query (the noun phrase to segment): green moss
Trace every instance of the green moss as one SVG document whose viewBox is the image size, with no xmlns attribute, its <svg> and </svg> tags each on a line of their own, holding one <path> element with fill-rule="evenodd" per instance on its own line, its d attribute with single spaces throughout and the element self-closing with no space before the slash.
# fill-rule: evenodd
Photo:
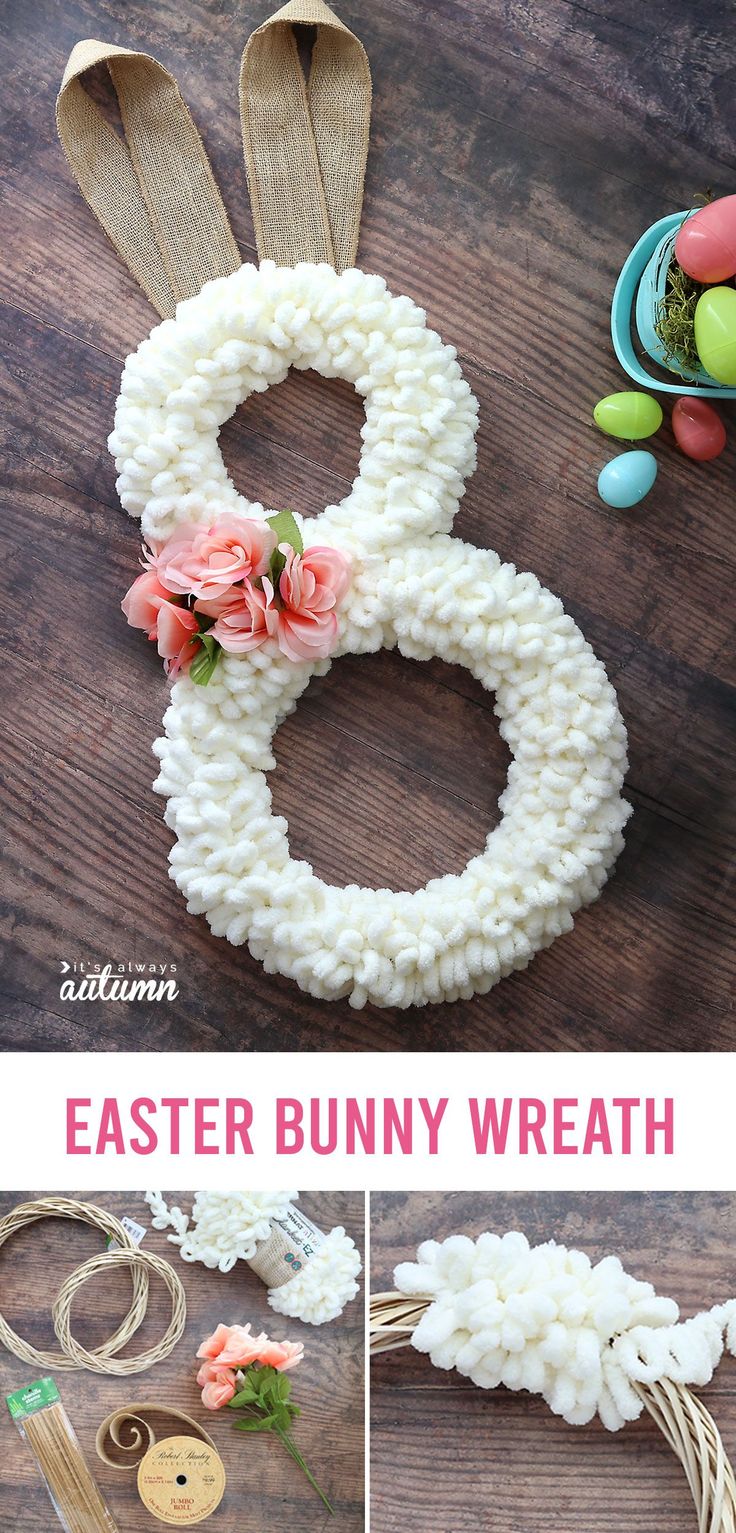
<svg viewBox="0 0 736 1533">
<path fill-rule="evenodd" d="M 702 366 L 695 346 L 694 323 L 695 309 L 704 287 L 687 275 L 673 256 L 668 270 L 664 296 L 658 303 L 654 329 L 665 350 L 667 365 L 682 376 L 686 376 L 686 370 L 695 371 Z"/>
</svg>

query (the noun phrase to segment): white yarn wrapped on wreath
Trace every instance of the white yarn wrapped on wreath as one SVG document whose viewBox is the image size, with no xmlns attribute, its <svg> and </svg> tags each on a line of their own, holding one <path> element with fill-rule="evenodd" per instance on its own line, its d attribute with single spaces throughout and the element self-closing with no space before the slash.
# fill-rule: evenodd
<svg viewBox="0 0 736 1533">
<path fill-rule="evenodd" d="M 240 1259 L 251 1263 L 272 1233 L 272 1222 L 286 1219 L 299 1194 L 292 1190 L 271 1192 L 196 1192 L 190 1216 L 177 1206 L 168 1206 L 160 1191 L 149 1191 L 144 1196 L 151 1210 L 153 1227 L 159 1230 L 173 1229 L 167 1240 L 178 1246 L 183 1260 L 190 1263 L 198 1262 L 227 1274 Z M 361 1259 L 354 1242 L 340 1225 L 322 1236 L 319 1248 L 286 1282 L 268 1289 L 268 1303 L 275 1312 L 316 1326 L 337 1318 L 347 1304 L 357 1296 Z"/>
<path fill-rule="evenodd" d="M 116 458 L 120 499 L 150 540 L 165 539 L 182 522 L 209 524 L 230 512 L 263 519 L 267 512 L 235 491 L 217 442 L 219 428 L 244 398 L 284 379 L 291 366 L 348 379 L 366 400 L 360 471 L 345 501 L 300 524 L 305 545 L 330 544 L 353 557 L 353 581 L 342 606 L 339 655 L 395 646 L 407 657 L 463 664 L 495 695 L 501 733 L 513 754 L 499 824 L 461 874 L 440 876 L 414 892 L 332 886 L 290 855 L 287 822 L 273 813 L 266 773 L 275 765 L 271 739 L 314 675 L 326 673 L 331 661 L 294 664 L 271 641 L 243 656 L 225 655 L 206 689 L 183 677 L 175 683 L 156 750 L 161 764 L 155 788 L 168 799 L 166 821 L 177 837 L 169 868 L 192 913 L 204 913 L 212 929 L 318 998 L 400 1008 L 481 994 L 571 927 L 576 910 L 596 899 L 623 844 L 622 830 L 631 810 L 620 796 L 626 764 L 626 731 L 604 668 L 554 594 L 495 555 L 447 536 L 475 458 L 477 406 L 451 347 L 444 345 L 409 297 L 391 297 L 381 277 L 306 264 L 282 269 L 267 260 L 210 283 L 160 325 L 126 362 L 110 447 Z"/>
<path fill-rule="evenodd" d="M 411 1344 L 441 1369 L 453 1368 L 485 1389 L 504 1387 L 541 1394 L 552 1411 L 574 1425 L 585 1425 L 597 1414 L 604 1426 L 613 1432 L 641 1415 L 645 1402 L 637 1386 L 663 1383 L 701 1386 L 709 1383 L 726 1347 L 736 1355 L 736 1298 L 680 1323 L 677 1303 L 657 1295 L 652 1284 L 631 1278 L 615 1255 L 593 1264 L 585 1253 L 550 1241 L 532 1248 L 522 1232 L 500 1235 L 487 1233 L 474 1240 L 462 1235 L 420 1245 L 416 1262 L 401 1263 L 393 1275 L 398 1294 L 427 1301 L 411 1333 Z"/>
</svg>

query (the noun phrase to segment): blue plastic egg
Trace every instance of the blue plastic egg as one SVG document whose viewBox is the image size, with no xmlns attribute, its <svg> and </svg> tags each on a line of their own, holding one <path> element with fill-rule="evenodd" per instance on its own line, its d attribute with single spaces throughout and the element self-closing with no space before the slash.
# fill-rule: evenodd
<svg viewBox="0 0 736 1533">
<path fill-rule="evenodd" d="M 644 450 L 631 450 L 616 456 L 603 467 L 598 478 L 598 492 L 601 499 L 608 505 L 617 509 L 623 509 L 635 506 L 649 493 L 655 481 L 657 473 L 657 462 L 652 453 Z"/>
</svg>

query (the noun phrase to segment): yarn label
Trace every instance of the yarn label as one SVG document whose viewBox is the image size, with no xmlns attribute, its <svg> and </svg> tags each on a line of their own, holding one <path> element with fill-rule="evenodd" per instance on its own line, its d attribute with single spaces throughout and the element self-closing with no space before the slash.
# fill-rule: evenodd
<svg viewBox="0 0 736 1533">
<path fill-rule="evenodd" d="M 6 1396 L 6 1401 L 11 1418 L 15 1421 L 22 1421 L 37 1412 L 60 1402 L 59 1392 L 53 1378 L 47 1377 Z"/>
<path fill-rule="evenodd" d="M 325 1236 L 299 1209 L 290 1204 L 281 1219 L 271 1218 L 271 1234 L 259 1248 L 249 1264 L 268 1288 L 280 1287 L 288 1282 L 314 1257 L 324 1244 Z"/>
</svg>

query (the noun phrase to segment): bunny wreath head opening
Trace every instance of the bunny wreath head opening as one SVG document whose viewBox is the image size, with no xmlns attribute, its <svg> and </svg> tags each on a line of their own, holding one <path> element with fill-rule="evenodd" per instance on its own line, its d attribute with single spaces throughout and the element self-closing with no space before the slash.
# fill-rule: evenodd
<svg viewBox="0 0 736 1533">
<path fill-rule="evenodd" d="M 449 536 L 467 476 L 474 470 L 477 406 L 452 347 L 444 344 L 411 298 L 391 296 L 383 279 L 355 268 L 370 111 L 370 76 L 363 48 L 321 0 L 293 0 L 249 38 L 240 72 L 243 137 L 260 264 L 241 264 L 201 142 L 172 79 L 153 59 L 96 44 L 79 44 L 69 62 L 57 109 L 62 141 L 86 198 L 165 319 L 126 361 L 111 439 L 123 507 L 143 526 L 148 569 L 127 609 L 179 671 L 155 751 L 161 766 L 154 788 L 167 798 L 166 821 L 175 835 L 169 870 L 193 913 L 204 913 L 212 929 L 318 998 L 403 1007 L 482 994 L 572 926 L 575 911 L 597 898 L 623 844 L 626 735 L 614 692 L 599 661 L 557 597 L 493 553 Z M 498 825 L 461 874 L 438 877 L 414 892 L 330 885 L 290 854 L 287 822 L 273 813 L 267 774 L 274 766 L 272 736 L 307 687 L 338 656 L 396 646 L 405 657 L 463 664 L 493 694 L 502 736 L 513 754 Z M 312 519 L 278 516 L 234 489 L 218 446 L 218 430 L 248 395 L 284 380 L 291 366 L 349 380 L 366 401 L 359 472 L 346 499 Z M 104 59 L 118 94 L 130 144 L 110 143 L 109 131 L 79 82 L 86 67 Z M 300 20 L 318 27 L 306 85 L 292 28 Z M 95 169 L 112 155 L 120 166 L 116 192 Z"/>
<path fill-rule="evenodd" d="M 715 1421 L 690 1386 L 708 1385 L 726 1349 L 736 1356 L 736 1298 L 682 1322 L 675 1301 L 657 1295 L 651 1283 L 633 1279 L 614 1255 L 593 1264 L 586 1254 L 551 1241 L 532 1248 L 523 1233 L 513 1231 L 501 1236 L 487 1232 L 475 1240 L 463 1235 L 421 1244 L 415 1262 L 402 1262 L 394 1271 L 395 1290 L 370 1296 L 370 1355 L 412 1346 L 442 1370 L 454 1369 L 484 1389 L 508 1388 L 541 1395 L 554 1414 L 579 1427 L 597 1418 L 613 1433 L 647 1411 L 682 1464 L 698 1514 L 698 1533 L 736 1533 L 736 1479 Z"/>
</svg>

